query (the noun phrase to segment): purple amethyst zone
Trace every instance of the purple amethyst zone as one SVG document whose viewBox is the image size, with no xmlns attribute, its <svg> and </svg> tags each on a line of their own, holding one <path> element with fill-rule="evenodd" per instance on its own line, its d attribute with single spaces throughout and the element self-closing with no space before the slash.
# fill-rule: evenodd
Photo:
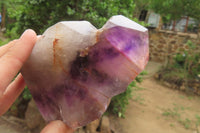
<svg viewBox="0 0 200 133">
<path fill-rule="evenodd" d="M 148 49 L 148 31 L 144 32 L 142 32 L 135 30 L 117 26 L 110 29 L 109 30 L 109 31 L 105 36 L 108 41 L 117 49 L 121 52 L 120 53 L 124 55 L 129 60 L 135 65 L 136 65 L 134 69 L 137 70 L 137 73 L 140 73 L 142 69 L 141 66 L 145 66 L 146 65 L 148 60 L 148 56 L 147 55 L 149 54 Z M 140 63 L 136 61 L 139 60 L 143 62 L 143 64 L 138 64 Z"/>
<path fill-rule="evenodd" d="M 89 49 L 88 55 L 81 57 L 79 51 L 75 60 L 71 64 L 70 70 L 68 76 L 65 72 L 61 75 L 62 79 L 59 84 L 50 88 L 36 88 L 29 85 L 29 88 L 37 105 L 45 120 L 50 121 L 59 119 L 64 121 L 68 125 L 73 128 L 75 128 L 86 125 L 88 123 L 100 117 L 104 113 L 108 106 L 110 102 L 110 98 L 125 91 L 130 82 L 140 73 L 142 69 L 137 66 L 141 66 L 136 62 L 143 60 L 144 65 L 146 65 L 148 58 L 144 53 L 148 50 L 146 45 L 143 41 L 144 38 L 148 37 L 148 34 L 141 33 L 135 30 L 121 27 L 114 27 L 107 30 L 105 30 L 99 35 L 99 39 L 97 43 Z"/>
</svg>

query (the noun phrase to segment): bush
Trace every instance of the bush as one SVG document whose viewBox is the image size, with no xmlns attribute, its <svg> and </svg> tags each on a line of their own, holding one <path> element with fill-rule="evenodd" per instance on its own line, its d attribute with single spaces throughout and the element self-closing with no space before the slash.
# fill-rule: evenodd
<svg viewBox="0 0 200 133">
<path fill-rule="evenodd" d="M 199 86 L 194 87 L 193 84 L 196 82 L 200 82 L 200 54 L 199 47 L 195 44 L 190 41 L 189 41 L 184 45 L 188 45 L 189 49 L 182 52 L 180 52 L 174 55 L 171 55 L 173 60 L 169 62 L 168 63 L 160 72 L 160 78 L 171 83 L 176 84 L 177 87 L 175 88 L 181 88 L 179 87 L 184 86 L 185 89 L 183 90 L 188 91 L 192 91 L 198 94 L 199 92 Z"/>
<path fill-rule="evenodd" d="M 136 87 L 136 81 L 133 81 L 127 88 L 127 90 L 125 92 L 118 95 L 112 98 L 110 105 L 108 110 L 112 113 L 117 115 L 119 117 L 123 117 L 123 118 L 125 117 L 125 113 L 127 106 L 129 103 L 129 101 L 132 97 L 132 87 Z"/>
<path fill-rule="evenodd" d="M 90 22 L 98 28 L 100 28 L 107 20 L 109 18 L 114 15 L 121 14 L 126 16 L 127 17 L 132 18 L 135 5 L 133 1 L 131 0 L 91 0 L 93 1 L 87 0 L 81 0 L 77 1 L 77 0 L 72 1 L 64 0 L 50 0 L 52 1 L 44 0 L 17 0 L 16 4 L 18 10 L 14 12 L 13 7 L 9 7 L 9 11 L 13 13 L 8 16 L 16 20 L 16 24 L 13 25 L 13 27 L 17 27 L 17 31 L 20 35 L 25 29 L 31 28 L 33 29 L 39 34 L 43 33 L 45 29 L 54 24 L 60 21 L 79 20 L 86 20 Z M 8 28 L 10 31 L 12 26 Z"/>
</svg>

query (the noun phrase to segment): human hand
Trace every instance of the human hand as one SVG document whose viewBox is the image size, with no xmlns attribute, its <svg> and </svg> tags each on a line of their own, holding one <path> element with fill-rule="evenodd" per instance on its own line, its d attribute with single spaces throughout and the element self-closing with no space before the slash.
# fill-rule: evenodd
<svg viewBox="0 0 200 133">
<path fill-rule="evenodd" d="M 36 43 L 37 37 L 36 33 L 32 30 L 26 30 L 19 39 L 12 41 L 5 45 L 0 47 L 0 116 L 4 114 L 6 112 L 23 90 L 25 86 L 25 82 L 20 72 L 18 75 L 17 75 L 25 61 L 26 61 L 31 53 L 32 50 L 35 43 Z M 55 121 L 51 122 L 43 129 L 41 133 L 71 133 L 74 131 L 73 130 L 66 126 L 63 122 L 59 121 Z M 13 79 L 16 75 L 18 76 L 12 81 Z"/>
<path fill-rule="evenodd" d="M 37 39 L 36 33 L 32 30 L 26 30 L 19 39 L 12 41 L 5 45 L 0 47 L 0 116 L 6 112 L 23 90 L 25 86 L 25 83 L 23 78 L 21 74 L 17 74 L 20 70 L 23 64 L 27 59 L 28 58 Z M 17 75 L 17 76 L 14 81 L 12 81 L 13 79 L 16 75 Z"/>
</svg>

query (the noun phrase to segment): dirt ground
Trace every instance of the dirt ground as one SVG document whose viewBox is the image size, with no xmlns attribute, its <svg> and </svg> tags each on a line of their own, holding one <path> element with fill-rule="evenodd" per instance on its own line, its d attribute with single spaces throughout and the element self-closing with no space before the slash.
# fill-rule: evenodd
<svg viewBox="0 0 200 133">
<path fill-rule="evenodd" d="M 29 132 L 28 127 L 26 127 L 26 125 L 24 121 L 24 120 L 14 117 L 5 115 L 3 116 L 1 116 L 0 119 L 0 133 L 30 133 L 30 130 Z"/>
<path fill-rule="evenodd" d="M 147 76 L 144 80 L 139 86 L 139 87 L 133 94 L 133 98 L 128 106 L 125 119 L 111 117 L 111 122 L 115 129 L 117 133 L 198 133 L 200 132 L 199 128 L 200 124 L 200 97 L 192 95 L 186 95 L 185 93 L 165 87 L 160 83 L 158 82 L 151 76 Z M 152 76 L 156 71 L 160 68 L 159 64 L 153 63 L 151 61 L 147 67 L 147 72 L 148 70 Z"/>
</svg>

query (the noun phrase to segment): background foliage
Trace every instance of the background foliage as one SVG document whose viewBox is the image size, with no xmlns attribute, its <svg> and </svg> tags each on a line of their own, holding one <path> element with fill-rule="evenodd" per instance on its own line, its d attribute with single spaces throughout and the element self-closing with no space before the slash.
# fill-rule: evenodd
<svg viewBox="0 0 200 133">
<path fill-rule="evenodd" d="M 11 5 L 10 5 L 7 7 L 9 13 L 8 16 L 13 19 L 16 20 L 13 24 L 8 27 L 11 30 L 16 30 L 18 34 L 19 33 L 22 33 L 25 29 L 30 28 L 34 29 L 38 34 L 40 34 L 48 27 L 60 21 L 73 20 L 86 20 L 90 22 L 98 28 L 99 28 L 106 22 L 108 18 L 114 15 L 121 14 L 131 18 L 134 10 L 135 5 L 133 1 L 131 0 L 92 0 L 94 1 L 87 0 L 76 0 L 72 1 L 66 0 L 53 0 L 49 1 L 49 0 L 9 0 Z M 15 8 L 13 10 L 12 5 L 15 5 Z M 15 27 L 14 29 L 12 28 Z"/>
<path fill-rule="evenodd" d="M 200 0 L 151 0 L 149 7 L 151 9 L 157 13 L 158 13 L 164 17 L 165 19 L 170 20 L 176 20 L 183 16 L 189 16 L 198 20 L 200 20 L 200 13 L 199 15 L 200 9 Z M 146 0 L 148 1 L 150 0 Z"/>
<path fill-rule="evenodd" d="M 154 12 L 161 14 L 166 21 L 179 19 L 182 16 L 189 16 L 194 18 L 200 21 L 200 0 L 169 0 L 165 1 L 157 0 L 91 0 L 50 0 L 52 1 L 46 0 L 7 0 L 5 1 L 0 1 L 1 9 L 3 4 L 6 6 L 7 22 L 10 23 L 6 25 L 7 27 L 7 35 L 13 38 L 22 33 L 25 29 L 30 28 L 34 29 L 38 34 L 42 34 L 46 28 L 60 21 L 71 20 L 87 20 L 98 28 L 100 28 L 105 23 L 107 19 L 114 15 L 121 14 L 136 21 L 138 20 L 132 17 L 137 17 L 143 9 L 156 11 Z"/>
<path fill-rule="evenodd" d="M 182 52 L 178 53 L 174 56 L 173 61 L 170 65 L 169 63 L 167 67 L 169 70 L 170 68 L 179 69 L 179 71 L 182 70 L 184 75 L 184 79 L 193 79 L 198 78 L 198 77 L 200 74 L 200 53 L 199 49 L 196 44 L 195 44 L 189 40 L 188 40 L 187 44 L 184 45 L 188 45 L 189 49 Z"/>
<path fill-rule="evenodd" d="M 188 50 L 182 51 L 180 49 L 180 52 L 175 54 L 170 55 L 170 57 L 167 65 L 160 70 L 160 74 L 159 79 L 169 82 L 170 84 L 174 84 L 180 87 L 184 86 L 185 87 L 181 89 L 187 92 L 193 92 L 198 94 L 199 90 L 198 84 L 200 81 L 200 55 L 199 46 L 188 40 L 187 44 L 184 45 L 188 45 Z M 193 83 L 198 83 L 196 84 Z"/>
</svg>

